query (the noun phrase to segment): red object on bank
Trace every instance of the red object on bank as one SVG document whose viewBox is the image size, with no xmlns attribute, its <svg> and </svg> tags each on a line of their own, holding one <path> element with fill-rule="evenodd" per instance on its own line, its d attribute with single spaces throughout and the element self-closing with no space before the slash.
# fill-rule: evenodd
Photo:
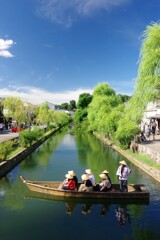
<svg viewBox="0 0 160 240">
<path fill-rule="evenodd" d="M 11 128 L 11 131 L 16 133 L 17 132 L 22 131 L 22 128 L 21 128 L 13 127 L 15 128 Z"/>
</svg>

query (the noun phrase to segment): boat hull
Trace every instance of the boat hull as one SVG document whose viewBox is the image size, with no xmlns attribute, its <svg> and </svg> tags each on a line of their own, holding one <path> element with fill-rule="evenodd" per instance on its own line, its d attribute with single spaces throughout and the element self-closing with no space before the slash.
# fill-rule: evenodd
<svg viewBox="0 0 160 240">
<path fill-rule="evenodd" d="M 58 189 L 59 186 L 61 182 L 44 181 L 40 181 L 34 182 L 25 180 L 22 176 L 21 178 L 30 190 L 36 192 L 54 196 L 62 199 L 66 198 L 73 199 L 71 198 L 78 199 L 149 199 L 149 194 L 150 193 L 145 190 L 144 185 L 133 184 L 129 184 L 128 187 L 129 191 L 127 192 L 120 192 L 119 188 L 119 184 L 113 184 L 113 190 L 108 192 L 93 192 L 95 191 L 87 192 L 82 191 L 64 190 Z"/>
</svg>

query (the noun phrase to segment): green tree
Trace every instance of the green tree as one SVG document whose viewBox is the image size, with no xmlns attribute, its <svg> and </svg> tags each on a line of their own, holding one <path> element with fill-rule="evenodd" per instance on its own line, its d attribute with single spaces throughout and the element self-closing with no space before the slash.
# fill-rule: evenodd
<svg viewBox="0 0 160 240">
<path fill-rule="evenodd" d="M 20 98 L 13 97 L 9 97 L 5 99 L 3 105 L 4 103 L 4 108 L 3 110 L 4 114 L 7 119 L 11 118 L 16 120 L 18 124 L 21 124 L 27 122 L 28 119 L 27 112 L 26 108 L 23 102 Z"/>
<path fill-rule="evenodd" d="M 87 109 L 86 108 L 84 109 L 77 109 L 77 110 L 74 116 L 74 123 L 76 124 L 80 123 L 87 117 L 88 113 L 87 114 Z"/>
<path fill-rule="evenodd" d="M 131 97 L 127 95 L 120 94 L 116 95 L 119 97 L 122 103 L 124 103 L 128 101 Z"/>
<path fill-rule="evenodd" d="M 67 103 L 62 103 L 60 106 L 61 109 L 69 110 L 68 109 L 69 104 Z"/>
<path fill-rule="evenodd" d="M 76 109 L 76 101 L 75 100 L 71 100 L 69 106 L 69 110 L 73 110 Z"/>
<path fill-rule="evenodd" d="M 114 96 L 108 96 L 104 95 L 100 96 L 96 95 L 97 96 L 94 96 L 92 101 L 88 109 L 88 114 L 89 130 L 93 131 L 97 131 L 100 133 L 105 134 L 109 132 L 110 132 L 111 129 L 109 127 L 109 120 L 110 115 L 114 109 L 115 108 L 120 104 L 119 99 L 116 95 Z"/>
<path fill-rule="evenodd" d="M 36 118 L 37 122 L 41 124 L 46 124 L 47 126 L 50 119 L 50 113 L 49 108 L 47 103 L 43 103 L 39 106 L 38 107 L 36 111 Z"/>
<path fill-rule="evenodd" d="M 111 88 L 108 83 L 104 82 L 105 83 L 99 83 L 95 88 L 93 92 L 93 97 L 98 96 L 114 96 L 116 94 L 114 89 Z"/>
<path fill-rule="evenodd" d="M 126 105 L 125 113 L 123 117 L 119 123 L 119 127 L 116 134 L 117 138 L 122 144 L 127 146 L 127 142 L 129 142 L 137 132 L 139 128 L 138 129 L 138 124 L 140 123 L 145 110 L 146 110 L 147 104 L 151 101 L 156 101 L 160 96 L 160 92 L 158 93 L 159 88 L 160 84 L 160 47 L 159 49 L 160 41 L 160 26 L 159 22 L 157 23 L 151 23 L 142 34 L 142 44 L 140 52 L 139 60 L 139 64 L 138 75 L 136 81 L 136 87 L 133 95 Z"/>
<path fill-rule="evenodd" d="M 92 100 L 92 95 L 91 95 L 88 93 L 83 93 L 79 95 L 79 98 L 77 103 L 77 107 L 78 109 L 82 109 L 87 108 L 90 103 Z"/>
<path fill-rule="evenodd" d="M 140 122 L 147 105 L 150 101 L 155 101 L 157 97 L 157 89 L 160 84 L 160 51 L 159 47 L 160 41 L 160 24 L 158 23 L 152 23 L 151 25 L 147 26 L 146 30 L 143 32 L 142 37 L 142 44 L 140 52 L 139 63 L 138 75 L 136 81 L 136 87 L 133 95 L 128 106 L 128 111 L 130 115 L 134 116 L 135 121 Z"/>
</svg>

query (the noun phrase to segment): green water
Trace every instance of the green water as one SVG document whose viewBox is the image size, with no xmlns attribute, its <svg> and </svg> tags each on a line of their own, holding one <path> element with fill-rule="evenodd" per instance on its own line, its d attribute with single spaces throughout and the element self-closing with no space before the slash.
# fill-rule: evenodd
<svg viewBox="0 0 160 240">
<path fill-rule="evenodd" d="M 149 203 L 143 202 L 124 201 L 120 202 L 107 201 L 102 203 L 82 202 L 66 202 L 44 199 L 40 196 L 29 191 L 19 178 L 20 174 L 30 180 L 63 180 L 68 170 L 74 170 L 80 181 L 80 178 L 86 168 L 91 168 L 95 175 L 96 181 L 99 181 L 99 173 L 106 168 L 110 173 L 111 178 L 113 182 L 117 182 L 116 171 L 123 156 L 121 156 L 108 147 L 99 142 L 94 136 L 85 134 L 81 135 L 72 135 L 66 131 L 63 131 L 50 138 L 42 145 L 30 156 L 14 169 L 4 178 L 0 181 L 0 239 L 5 240 L 34 240 L 55 239 L 53 240 L 65 239 L 88 240 L 89 238 L 93 240 L 101 239 L 112 240 L 119 240 L 123 239 L 136 240 L 156 240 L 160 239 L 160 224 L 159 220 L 160 212 L 160 185 L 151 178 L 125 159 L 132 170 L 132 173 L 129 178 L 129 183 L 141 183 L 146 185 L 151 194 Z"/>
</svg>

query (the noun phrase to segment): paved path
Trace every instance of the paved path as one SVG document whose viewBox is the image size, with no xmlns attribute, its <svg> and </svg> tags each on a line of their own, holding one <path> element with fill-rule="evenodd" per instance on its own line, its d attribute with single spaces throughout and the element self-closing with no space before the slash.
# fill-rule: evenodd
<svg viewBox="0 0 160 240">
<path fill-rule="evenodd" d="M 152 135 L 151 138 L 150 136 L 151 140 L 144 144 L 142 144 L 148 148 L 152 149 L 155 151 L 156 151 L 160 153 L 160 135 L 155 135 L 155 141 L 152 140 Z"/>
<path fill-rule="evenodd" d="M 0 144 L 1 142 L 5 142 L 5 141 L 13 139 L 18 137 L 19 135 L 19 133 L 13 133 L 9 130 L 3 130 L 2 134 L 1 132 L 0 135 Z"/>
</svg>

